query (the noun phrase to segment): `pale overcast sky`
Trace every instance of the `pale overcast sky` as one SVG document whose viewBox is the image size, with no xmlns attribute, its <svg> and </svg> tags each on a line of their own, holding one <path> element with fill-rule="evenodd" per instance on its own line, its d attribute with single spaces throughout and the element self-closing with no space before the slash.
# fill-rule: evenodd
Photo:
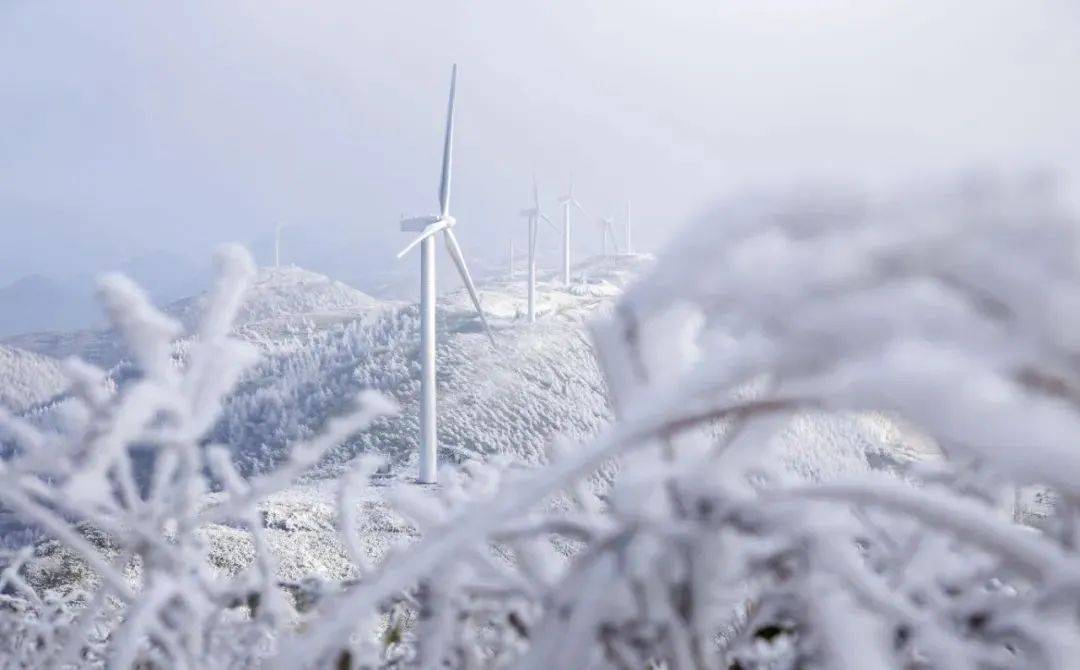
<svg viewBox="0 0 1080 670">
<path fill-rule="evenodd" d="M 719 196 L 742 188 L 810 179 L 846 180 L 874 184 L 975 167 L 1020 170 L 1043 166 L 1061 170 L 1070 184 L 1080 173 L 1080 10 L 1072 0 L 778 0 L 426 2 L 256 0 L 210 3 L 123 1 L 0 0 L 0 284 L 30 273 L 71 274 L 95 272 L 162 249 L 198 259 L 223 240 L 250 243 L 265 263 L 273 221 L 290 224 L 288 256 L 350 280 L 396 266 L 392 255 L 407 239 L 397 228 L 398 215 L 433 212 L 450 64 L 461 66 L 454 203 L 462 242 L 475 261 L 500 259 L 509 237 L 524 238 L 518 210 L 527 204 L 534 169 L 550 207 L 574 171 L 581 200 L 597 215 L 618 211 L 632 198 L 639 244 L 656 248 L 687 218 Z M 600 238 L 592 227 L 582 227 L 583 244 Z"/>
</svg>

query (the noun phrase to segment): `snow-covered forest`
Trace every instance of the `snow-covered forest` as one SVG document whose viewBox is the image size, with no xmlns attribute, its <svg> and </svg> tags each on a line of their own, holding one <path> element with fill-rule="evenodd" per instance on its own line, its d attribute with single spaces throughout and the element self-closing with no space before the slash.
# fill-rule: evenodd
<svg viewBox="0 0 1080 670">
<path fill-rule="evenodd" d="M 461 291 L 440 300 L 443 471 L 437 487 L 415 484 L 415 306 L 377 301 L 330 285 L 304 305 L 288 297 L 298 281 L 310 295 L 313 276 L 260 270 L 240 247 L 222 249 L 213 290 L 162 312 L 121 275 L 103 278 L 99 293 L 119 356 L 107 366 L 4 349 L 3 363 L 13 369 L 41 368 L 40 385 L 12 386 L 0 414 L 6 455 L 0 477 L 5 532 L 0 633 L 4 663 L 12 667 L 267 667 L 1068 668 L 1080 654 L 1076 533 L 1080 378 L 1076 369 L 1080 270 L 1077 224 L 1043 180 L 979 181 L 876 198 L 798 191 L 742 197 L 700 218 L 687 236 L 657 256 L 613 256 L 586 261 L 574 286 L 550 290 L 535 328 L 509 308 L 521 297 L 518 285 L 494 278 L 480 285 L 500 347 L 491 349 Z"/>
</svg>

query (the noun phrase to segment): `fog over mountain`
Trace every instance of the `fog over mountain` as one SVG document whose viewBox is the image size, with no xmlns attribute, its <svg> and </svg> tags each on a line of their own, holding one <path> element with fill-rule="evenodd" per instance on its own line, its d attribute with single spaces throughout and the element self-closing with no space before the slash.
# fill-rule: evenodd
<svg viewBox="0 0 1080 670">
<path fill-rule="evenodd" d="M 135 2 L 15 2 L 0 4 L 0 226 L 0 288 L 36 275 L 65 285 L 164 251 L 173 259 L 153 262 L 161 283 L 188 289 L 161 293 L 168 300 L 190 292 L 202 260 L 222 241 L 241 241 L 269 264 L 274 222 L 285 222 L 283 258 L 370 292 L 392 273 L 414 273 L 416 263 L 392 258 L 402 241 L 398 215 L 426 213 L 434 202 L 442 115 L 450 63 L 461 64 L 455 196 L 462 245 L 475 263 L 501 263 L 510 238 L 525 236 L 518 211 L 529 202 L 529 176 L 535 171 L 546 203 L 563 192 L 573 170 L 581 199 L 595 216 L 619 212 L 632 199 L 642 249 L 658 249 L 688 216 L 723 194 L 764 183 L 840 179 L 875 184 L 961 169 L 1047 169 L 1070 188 L 1080 162 L 1080 80 L 1072 69 L 1080 57 L 1080 19 L 1073 3 L 1053 0 L 1022 4 L 1006 0 L 757 2 L 660 4 L 601 0 L 579 6 L 535 1 L 478 5 L 460 1 L 411 4 L 338 1 L 312 6 L 275 0 L 164 6 Z M 70 308 L 67 287 L 55 298 L 38 288 L 42 314 L 0 324 L 4 333 L 84 323 L 86 289 Z M 583 230 L 574 244 L 595 253 L 598 240 Z"/>
</svg>

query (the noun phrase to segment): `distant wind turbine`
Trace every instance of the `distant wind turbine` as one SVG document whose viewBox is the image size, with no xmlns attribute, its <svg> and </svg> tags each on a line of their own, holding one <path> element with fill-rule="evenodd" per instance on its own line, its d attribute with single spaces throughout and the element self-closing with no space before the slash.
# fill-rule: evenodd
<svg viewBox="0 0 1080 670">
<path fill-rule="evenodd" d="M 449 254 L 459 272 L 490 341 L 495 344 L 463 255 L 452 229 L 457 222 L 450 214 L 450 198 L 456 68 L 456 63 L 452 69 L 439 194 L 440 214 L 401 220 L 401 230 L 421 233 L 396 256 L 401 258 L 417 245 L 421 245 L 421 271 L 420 304 L 421 324 L 420 343 L 421 375 L 419 483 L 435 483 L 437 476 L 436 376 L 435 365 L 436 324 L 435 313 L 436 301 L 435 278 L 435 237 L 441 230 Z"/>
<path fill-rule="evenodd" d="M 571 210 L 575 208 L 583 215 L 587 215 L 586 211 L 573 195 L 573 178 L 571 174 L 569 192 L 558 201 L 563 210 L 563 256 L 562 260 L 563 270 L 563 282 L 566 286 L 570 284 L 571 253 Z"/>
<path fill-rule="evenodd" d="M 609 255 L 609 240 L 613 250 L 618 252 L 618 245 L 615 233 L 613 216 L 600 218 L 598 222 L 601 229 L 602 239 L 602 253 L 605 258 Z"/>
<path fill-rule="evenodd" d="M 283 226 L 280 222 L 275 225 L 274 251 L 275 259 L 275 268 L 280 267 L 280 233 Z"/>
<path fill-rule="evenodd" d="M 528 287 L 527 291 L 528 309 L 528 319 L 530 323 L 535 322 L 535 294 L 536 272 L 536 244 L 539 220 L 543 220 L 554 228 L 556 227 L 547 216 L 541 210 L 539 200 L 538 189 L 534 174 L 533 181 L 533 207 L 522 210 L 521 215 L 528 219 Z"/>
</svg>

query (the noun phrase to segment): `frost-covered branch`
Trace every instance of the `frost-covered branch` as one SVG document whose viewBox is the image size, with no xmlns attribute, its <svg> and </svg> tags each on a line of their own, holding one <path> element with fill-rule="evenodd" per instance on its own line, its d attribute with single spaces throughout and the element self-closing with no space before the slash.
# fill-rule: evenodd
<svg viewBox="0 0 1080 670">
<path fill-rule="evenodd" d="M 437 488 L 369 482 L 380 461 L 370 453 L 344 478 L 334 501 L 342 551 L 359 569 L 342 581 L 279 580 L 258 506 L 324 457 L 328 450 L 394 407 L 376 397 L 362 397 L 356 412 L 328 422 L 323 435 L 300 441 L 276 471 L 246 476 L 226 447 L 208 438 L 218 409 L 253 357 L 229 331 L 249 269 L 242 253 L 228 253 L 203 326 L 179 358 L 171 345 L 179 330 L 122 279 L 106 283 L 106 300 L 116 328 L 130 340 L 141 375 L 114 390 L 91 367 L 70 366 L 84 421 L 60 437 L 0 414 L 15 448 L 0 477 L 13 488 L 0 494 L 5 505 L 69 548 L 99 576 L 95 592 L 76 605 L 36 591 L 24 598 L 26 555 L 14 555 L 0 582 L 12 585 L 11 602 L 56 644 L 57 655 L 12 641 L 26 659 L 90 659 L 96 663 L 250 667 L 603 667 L 736 668 L 825 667 L 1067 667 L 1080 651 L 1078 528 L 1080 408 L 1080 261 L 1074 223 L 1040 192 L 1021 181 L 874 200 L 798 195 L 745 198 L 705 218 L 676 242 L 591 330 L 617 420 L 598 435 L 584 441 L 556 440 L 544 465 L 514 463 L 505 456 L 448 467 Z M 360 491 L 381 496 L 419 538 L 374 562 L 366 552 Z M 209 567 L 202 532 L 211 523 L 247 529 L 254 559 L 240 574 L 225 578 Z M 1049 502 L 1031 528 L 1025 501 L 1032 490 Z"/>
<path fill-rule="evenodd" d="M 203 667 L 252 663 L 267 652 L 265 644 L 289 620 L 271 603 L 278 598 L 276 564 L 264 540 L 256 504 L 289 485 L 324 453 L 393 408 L 372 393 L 362 397 L 352 414 L 333 420 L 327 431 L 299 447 L 285 468 L 250 482 L 241 481 L 223 450 L 205 441 L 216 421 L 222 401 L 257 358 L 252 348 L 229 333 L 254 268 L 246 251 L 227 247 L 218 257 L 219 276 L 208 302 L 203 325 L 186 344 L 182 361 L 173 355 L 181 327 L 151 305 L 144 293 L 126 278 L 111 275 L 101 282 L 101 298 L 114 328 L 126 342 L 139 375 L 115 390 L 101 371 L 78 361 L 67 363 L 75 423 L 59 436 L 43 433 L 29 424 L 4 414 L 0 419 L 17 448 L 0 471 L 0 501 L 20 521 L 38 528 L 72 554 L 70 560 L 87 565 L 100 590 L 65 627 L 49 628 L 49 642 L 43 641 L 25 661 L 46 667 L 78 658 L 92 664 L 100 659 L 110 667 L 146 666 Z M 256 556 L 249 570 L 229 580 L 220 578 L 209 564 L 203 528 L 210 518 L 246 524 L 253 536 Z M 25 590 L 24 562 L 8 564 L 6 581 Z M 50 614 L 44 595 L 35 592 L 29 597 L 38 618 Z M 206 512 L 207 494 L 223 486 L 225 499 Z M 249 621 L 234 613 L 237 601 L 247 604 Z"/>
</svg>

